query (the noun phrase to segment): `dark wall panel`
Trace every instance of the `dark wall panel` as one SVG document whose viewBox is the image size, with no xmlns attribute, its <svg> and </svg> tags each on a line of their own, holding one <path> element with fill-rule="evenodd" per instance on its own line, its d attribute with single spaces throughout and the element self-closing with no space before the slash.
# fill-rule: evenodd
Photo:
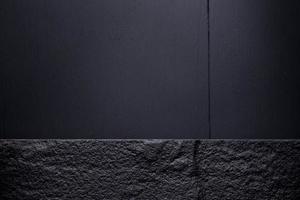
<svg viewBox="0 0 300 200">
<path fill-rule="evenodd" d="M 300 11 L 299 1 L 269 0 L 229 0 L 223 1 L 211 0 L 210 8 L 211 58 L 211 85 L 212 113 L 212 138 L 300 138 L 300 130 L 299 125 L 300 113 L 299 78 L 300 72 L 299 68 L 300 54 L 300 34 L 299 27 Z"/>
<path fill-rule="evenodd" d="M 1 43 L 5 47 L 1 53 L 1 68 L 4 85 L 5 109 L 5 138 L 204 138 L 208 137 L 207 47 L 206 0 L 165 0 L 143 1 L 103 0 L 99 1 L 85 0 L 62 1 L 58 0 L 32 0 L 26 1 L 6 0 L 0 2 L 1 16 Z"/>
</svg>

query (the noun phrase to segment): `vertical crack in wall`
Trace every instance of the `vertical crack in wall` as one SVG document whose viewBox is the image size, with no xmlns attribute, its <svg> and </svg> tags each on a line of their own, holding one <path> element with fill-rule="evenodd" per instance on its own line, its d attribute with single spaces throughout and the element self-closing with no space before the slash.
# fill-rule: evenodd
<svg viewBox="0 0 300 200">
<path fill-rule="evenodd" d="M 211 133 L 211 76 L 210 53 L 210 2 L 211 1 L 207 0 L 206 4 L 207 18 L 207 54 L 208 64 L 207 68 L 208 84 L 208 136 L 210 140 L 212 138 Z"/>
<path fill-rule="evenodd" d="M 3 78 L 1 83 L 1 87 L 0 89 L 1 89 L 0 93 L 1 97 L 0 101 L 1 105 L 1 112 L 0 117 L 1 129 L 0 136 L 1 138 L 5 138 L 6 132 L 5 134 L 6 128 L 6 108 L 5 91 L 4 93 L 5 89 L 5 78 Z"/>
<path fill-rule="evenodd" d="M 201 176 L 202 178 L 202 173 L 200 169 L 199 162 L 199 152 L 200 140 L 196 140 L 194 143 L 193 152 L 193 169 L 192 173 L 195 179 L 196 184 L 197 196 L 197 200 L 205 199 L 204 187 L 202 181 Z"/>
</svg>

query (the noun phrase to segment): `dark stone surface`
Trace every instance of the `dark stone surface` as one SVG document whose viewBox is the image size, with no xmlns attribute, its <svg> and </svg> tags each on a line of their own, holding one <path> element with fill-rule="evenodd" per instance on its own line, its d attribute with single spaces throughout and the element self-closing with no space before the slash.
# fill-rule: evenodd
<svg viewBox="0 0 300 200">
<path fill-rule="evenodd" d="M 0 199 L 54 199 L 141 199 L 256 199 L 300 199 L 300 141 L 295 140 L 283 141 L 276 141 L 202 140 L 0 140 Z"/>
</svg>

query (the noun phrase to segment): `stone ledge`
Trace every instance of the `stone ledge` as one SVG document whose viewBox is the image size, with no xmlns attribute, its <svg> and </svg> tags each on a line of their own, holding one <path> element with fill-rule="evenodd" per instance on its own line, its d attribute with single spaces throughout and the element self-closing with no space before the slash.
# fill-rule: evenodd
<svg viewBox="0 0 300 200">
<path fill-rule="evenodd" d="M 294 140 L 189 140 L 0 140 L 0 199 L 14 200 L 23 199 L 45 199 L 49 200 L 68 199 L 82 199 L 86 200 L 99 199 L 144 199 L 148 200 L 155 199 L 177 200 L 190 199 L 252 199 L 258 200 L 283 199 L 300 199 L 300 140 Z"/>
</svg>

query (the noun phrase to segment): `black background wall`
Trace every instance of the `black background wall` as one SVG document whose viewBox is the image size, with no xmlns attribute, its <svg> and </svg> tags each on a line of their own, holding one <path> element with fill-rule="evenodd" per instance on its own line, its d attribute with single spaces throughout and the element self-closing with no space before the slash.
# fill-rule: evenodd
<svg viewBox="0 0 300 200">
<path fill-rule="evenodd" d="M 84 0 L 63 1 L 57 0 L 32 0 L 26 1 L 6 0 L 0 2 L 1 28 L 1 38 L 1 138 L 8 138 L 300 138 L 298 122 L 300 117 L 299 76 L 300 33 L 299 24 L 300 7 L 296 0 L 228 0 L 224 1 L 210 0 L 170 0 L 138 1 L 106 0 L 102 1 Z"/>
<path fill-rule="evenodd" d="M 300 129 L 299 125 L 300 116 L 299 112 L 300 94 L 299 79 L 300 71 L 299 67 L 300 59 L 300 33 L 299 28 L 300 10 L 299 1 L 265 0 L 244 0 L 240 1 L 234 0 L 219 1 L 211 0 L 211 60 L 212 128 L 213 138 L 300 138 Z"/>
</svg>

